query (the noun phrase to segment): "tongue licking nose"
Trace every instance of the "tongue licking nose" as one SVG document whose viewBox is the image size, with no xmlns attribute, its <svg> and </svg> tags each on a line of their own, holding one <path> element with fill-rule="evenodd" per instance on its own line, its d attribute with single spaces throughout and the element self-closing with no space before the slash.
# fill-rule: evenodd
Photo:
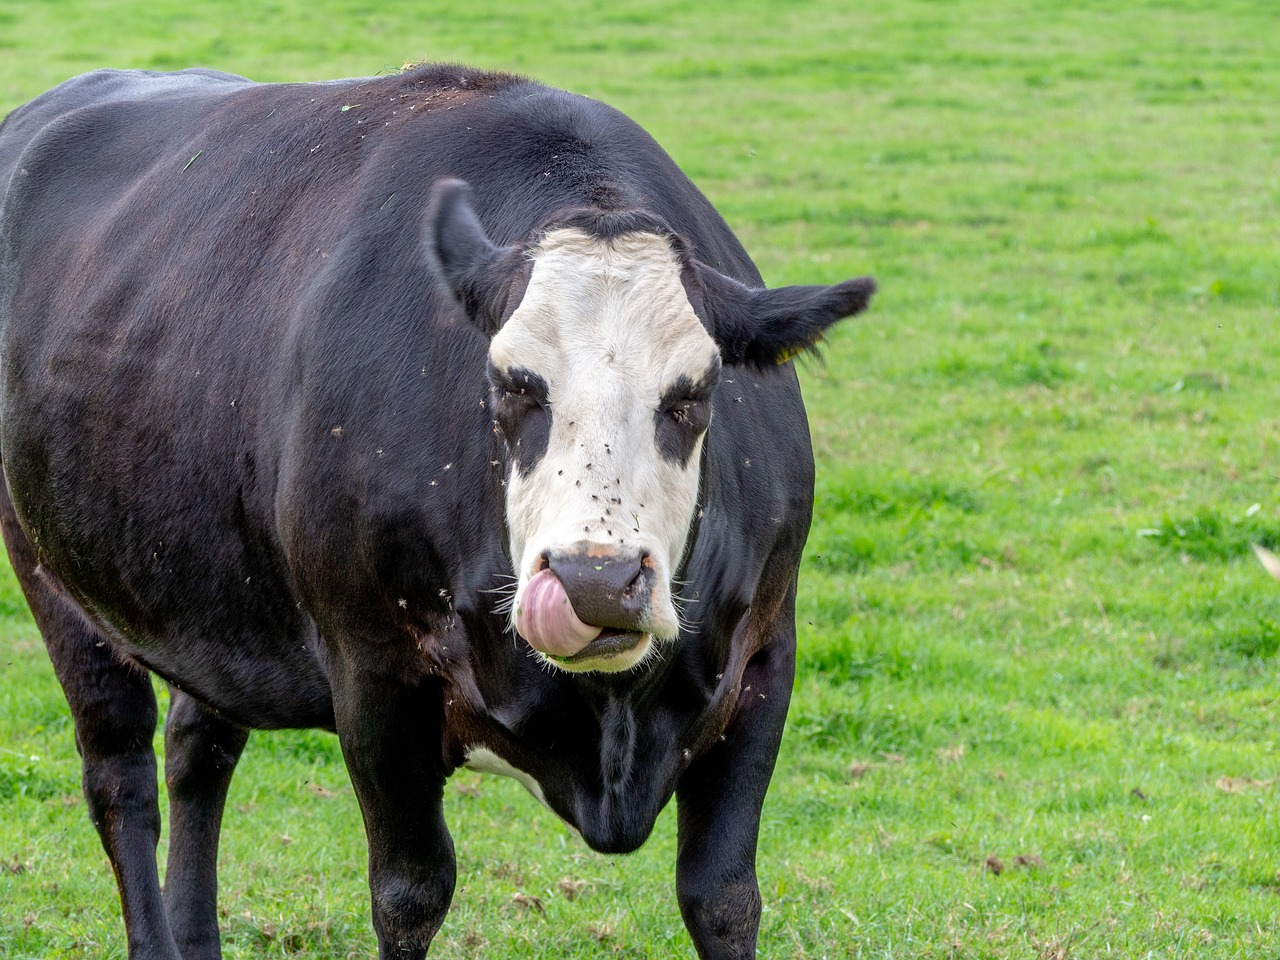
<svg viewBox="0 0 1280 960">
<path fill-rule="evenodd" d="M 532 577 L 527 584 L 516 614 L 516 626 L 519 633 L 532 647 L 546 654 L 563 657 L 578 653 L 602 632 L 602 628 L 587 624 L 578 618 L 560 581 L 550 569 L 544 569 Z"/>
</svg>

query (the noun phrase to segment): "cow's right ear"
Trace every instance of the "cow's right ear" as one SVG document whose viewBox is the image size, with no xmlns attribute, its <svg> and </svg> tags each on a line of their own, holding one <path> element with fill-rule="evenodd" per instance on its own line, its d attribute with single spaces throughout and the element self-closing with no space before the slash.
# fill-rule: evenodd
<svg viewBox="0 0 1280 960">
<path fill-rule="evenodd" d="M 519 301 L 527 278 L 526 259 L 520 247 L 498 247 L 491 242 L 470 204 L 471 188 L 461 180 L 447 179 L 437 182 L 432 189 L 426 217 L 424 246 L 427 258 L 438 278 L 462 307 L 471 321 L 490 338 L 496 334 Z"/>
</svg>

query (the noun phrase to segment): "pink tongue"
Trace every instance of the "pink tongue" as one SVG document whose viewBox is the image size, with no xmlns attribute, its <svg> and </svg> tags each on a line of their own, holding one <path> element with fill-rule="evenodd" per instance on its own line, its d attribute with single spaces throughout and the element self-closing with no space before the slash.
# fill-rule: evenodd
<svg viewBox="0 0 1280 960">
<path fill-rule="evenodd" d="M 602 632 L 602 628 L 588 625 L 578 618 L 561 583 L 551 570 L 544 569 L 532 577 L 526 586 L 516 614 L 516 627 L 521 636 L 535 649 L 553 656 L 569 656 L 580 651 Z"/>
</svg>

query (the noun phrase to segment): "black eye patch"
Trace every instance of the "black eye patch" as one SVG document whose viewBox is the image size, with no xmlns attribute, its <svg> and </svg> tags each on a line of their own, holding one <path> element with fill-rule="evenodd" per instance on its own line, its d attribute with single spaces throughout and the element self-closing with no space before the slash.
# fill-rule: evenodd
<svg viewBox="0 0 1280 960">
<path fill-rule="evenodd" d="M 495 421 L 506 443 L 508 452 L 521 476 L 527 476 L 546 453 L 550 436 L 552 413 L 549 403 L 549 390 L 547 382 L 540 375 L 523 368 L 500 369 L 490 361 L 488 372 L 491 388 Z"/>
<path fill-rule="evenodd" d="M 700 437 L 709 426 L 712 412 L 711 401 L 720 374 L 720 362 L 718 356 L 712 366 L 695 380 L 687 376 L 680 376 L 662 392 L 655 415 L 655 434 L 659 454 L 667 461 L 686 467 Z"/>
<path fill-rule="evenodd" d="M 525 368 L 515 367 L 505 370 L 498 367 L 490 361 L 488 371 L 491 386 L 501 397 L 514 399 L 523 398 L 530 402 L 544 405 L 548 403 L 549 390 L 547 382 L 538 374 Z"/>
</svg>

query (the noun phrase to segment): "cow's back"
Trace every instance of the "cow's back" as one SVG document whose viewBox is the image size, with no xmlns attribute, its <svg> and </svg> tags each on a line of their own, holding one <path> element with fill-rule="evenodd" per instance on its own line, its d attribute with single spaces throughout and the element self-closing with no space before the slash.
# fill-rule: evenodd
<svg viewBox="0 0 1280 960">
<path fill-rule="evenodd" d="M 194 69 L 173 73 L 133 70 L 102 69 L 72 78 L 13 111 L 0 124 L 0 199 L 7 193 L 10 180 L 22 153 L 47 127 L 81 110 L 124 101 L 156 102 L 165 98 L 201 91 L 211 92 L 242 87 L 250 83 L 246 78 L 202 69 Z"/>
</svg>

